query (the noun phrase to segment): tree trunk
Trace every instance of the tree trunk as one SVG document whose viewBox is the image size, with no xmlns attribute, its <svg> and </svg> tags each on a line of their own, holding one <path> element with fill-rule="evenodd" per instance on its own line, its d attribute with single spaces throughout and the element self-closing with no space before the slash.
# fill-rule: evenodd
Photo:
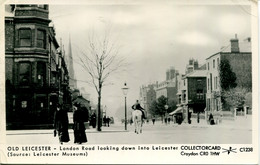
<svg viewBox="0 0 260 165">
<path fill-rule="evenodd" d="M 102 124 L 101 111 L 101 89 L 99 89 L 98 96 L 98 110 L 97 125 L 97 131 L 101 131 Z"/>
</svg>

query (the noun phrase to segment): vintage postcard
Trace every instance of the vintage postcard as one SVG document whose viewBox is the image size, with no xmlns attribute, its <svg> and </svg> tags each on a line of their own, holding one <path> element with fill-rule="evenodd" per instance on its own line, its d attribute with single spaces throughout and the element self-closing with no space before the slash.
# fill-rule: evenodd
<svg viewBox="0 0 260 165">
<path fill-rule="evenodd" d="M 1 54 L 0 67 L 1 112 L 0 164 L 37 164 L 41 163 L 62 164 L 205 164 L 259 164 L 258 90 L 258 44 L 258 2 L 253 0 L 196 0 L 192 1 L 170 0 L 124 0 L 120 1 L 110 0 L 93 1 L 89 0 L 60 1 L 12 0 L 1 2 Z"/>
</svg>

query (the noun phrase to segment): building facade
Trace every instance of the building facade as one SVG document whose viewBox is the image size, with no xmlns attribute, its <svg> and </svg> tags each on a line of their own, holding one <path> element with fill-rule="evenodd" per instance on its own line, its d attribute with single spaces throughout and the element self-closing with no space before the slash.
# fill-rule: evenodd
<svg viewBox="0 0 260 165">
<path fill-rule="evenodd" d="M 206 104 L 207 110 L 213 113 L 217 113 L 220 111 L 230 111 L 222 108 L 221 95 L 222 91 L 220 81 L 220 71 L 219 67 L 222 60 L 228 60 L 232 70 L 236 75 L 236 79 L 237 87 L 245 88 L 250 91 L 252 90 L 252 61 L 251 42 L 250 38 L 247 39 L 240 43 L 236 35 L 235 38 L 230 40 L 230 45 L 226 47 L 219 52 L 211 56 L 206 59 L 207 71 L 208 71 L 207 78 L 207 87 Z"/>
<path fill-rule="evenodd" d="M 206 76 L 202 74 L 205 74 L 203 70 L 206 70 L 205 65 L 206 64 L 199 66 L 199 65 L 198 61 L 194 59 L 190 59 L 188 64 L 186 65 L 186 69 L 185 74 L 179 74 L 177 77 L 177 95 L 176 93 L 178 100 L 178 106 L 183 106 L 183 105 L 188 103 L 188 98 L 187 100 L 188 92 L 188 87 L 189 79 L 187 78 L 195 77 L 201 75 L 203 75 L 202 77 Z M 190 82 L 191 84 L 191 79 Z"/>
<path fill-rule="evenodd" d="M 5 47 L 6 99 L 7 128 L 23 126 L 47 125 L 51 126 L 53 121 L 53 114 L 57 103 L 69 103 L 68 82 L 68 72 L 62 54 L 59 50 L 59 45 L 55 37 L 55 28 L 48 26 L 51 21 L 48 17 L 48 5 L 8 5 L 6 8 L 6 13 L 10 13 L 5 18 Z"/>
<path fill-rule="evenodd" d="M 149 84 L 149 85 L 140 87 L 140 94 L 139 99 L 141 104 L 146 111 L 148 116 L 150 116 L 149 111 L 149 109 L 153 101 L 156 101 L 156 94 L 155 90 L 156 84 Z"/>
<path fill-rule="evenodd" d="M 204 112 L 206 105 L 206 96 L 207 90 L 206 86 L 207 82 L 206 83 L 207 71 L 205 70 L 197 70 L 189 74 L 184 77 L 184 81 L 186 78 L 187 86 L 187 100 L 186 98 L 184 104 L 187 105 L 189 110 L 194 113 L 199 113 Z"/>
<path fill-rule="evenodd" d="M 184 120 L 184 122 L 188 122 L 191 113 L 199 113 L 204 112 L 206 105 L 206 96 L 207 90 L 206 86 L 207 84 L 206 80 L 207 74 L 207 70 L 205 70 L 205 65 L 199 66 L 199 63 L 193 59 L 191 59 L 186 67 L 186 74 L 184 75 L 178 75 L 177 78 L 178 82 L 177 87 L 178 93 L 177 91 L 178 104 L 178 108 L 171 114 L 177 113 L 178 111 L 182 112 L 182 116 Z"/>
<path fill-rule="evenodd" d="M 177 77 L 179 74 L 179 72 L 173 67 L 170 68 L 170 69 L 166 71 L 166 80 L 159 83 L 157 81 L 156 89 L 155 87 L 156 95 L 156 99 L 157 99 L 162 96 L 164 96 L 169 100 L 173 100 L 177 102 L 177 95 L 176 97 L 177 89 Z"/>
</svg>

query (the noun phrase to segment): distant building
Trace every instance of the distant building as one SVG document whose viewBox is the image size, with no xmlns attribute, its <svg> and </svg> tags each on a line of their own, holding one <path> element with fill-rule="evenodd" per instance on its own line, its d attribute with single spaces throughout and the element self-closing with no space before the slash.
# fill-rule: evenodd
<svg viewBox="0 0 260 165">
<path fill-rule="evenodd" d="M 157 100 L 156 99 L 155 84 L 149 84 L 148 87 L 147 95 L 147 99 L 146 102 L 148 106 L 147 109 L 149 109 L 153 101 Z"/>
<path fill-rule="evenodd" d="M 142 85 L 140 88 L 139 97 L 139 101 L 141 105 L 141 107 L 142 105 L 144 109 L 147 109 L 148 105 L 147 104 L 147 90 L 148 92 L 147 86 Z"/>
<path fill-rule="evenodd" d="M 169 100 L 173 100 L 177 102 L 177 95 L 176 97 L 177 89 L 177 77 L 179 74 L 179 72 L 172 67 L 170 69 L 166 71 L 166 80 L 162 82 L 158 83 L 157 84 L 155 89 L 156 93 L 156 99 L 157 99 L 162 96 L 164 96 Z"/>
<path fill-rule="evenodd" d="M 192 71 L 185 75 L 180 75 L 177 77 L 178 81 L 178 91 L 176 95 L 177 95 L 178 99 L 178 108 L 175 110 L 181 109 L 184 119 L 185 122 L 188 122 L 188 112 L 193 113 L 204 112 L 204 110 L 206 106 L 206 96 L 207 90 L 206 85 L 207 70 L 203 70 L 204 66 L 203 64 L 202 67 L 196 69 Z"/>
<path fill-rule="evenodd" d="M 177 77 L 177 83 L 178 81 L 177 88 L 177 106 L 179 107 L 186 102 L 186 98 L 187 84 L 186 86 L 187 82 L 182 78 L 186 75 L 180 74 Z"/>
<path fill-rule="evenodd" d="M 140 87 L 140 97 L 139 95 L 140 99 L 139 100 L 141 105 L 142 105 L 145 110 L 146 108 L 146 112 L 149 113 L 149 109 L 152 103 L 152 102 L 156 100 L 156 95 L 155 88 L 156 84 L 149 84 L 149 85 Z"/>
<path fill-rule="evenodd" d="M 236 35 L 235 38 L 230 40 L 230 46 L 224 47 L 221 51 L 216 53 L 212 55 L 206 59 L 207 71 L 208 71 L 207 80 L 207 93 L 206 97 L 207 111 L 215 112 L 223 110 L 222 108 L 222 104 L 220 95 L 222 90 L 220 85 L 219 66 L 223 59 L 227 59 L 229 62 L 233 72 L 235 72 L 237 78 L 236 82 L 238 87 L 242 87 L 251 90 L 252 88 L 252 61 L 251 42 L 250 38 L 247 39 L 240 43 Z"/>
<path fill-rule="evenodd" d="M 198 61 L 193 59 L 194 58 L 190 59 L 188 64 L 186 65 L 186 69 L 185 74 L 187 74 L 193 72 L 194 70 L 198 70 L 199 66 Z"/>
<path fill-rule="evenodd" d="M 184 102 L 193 113 L 204 112 L 204 110 L 206 106 L 206 97 L 207 89 L 206 84 L 207 70 L 195 70 L 195 71 L 188 74 L 184 77 L 184 81 L 185 79 L 187 83 L 187 94 L 186 92 L 187 99 L 185 99 L 185 102 Z"/>
<path fill-rule="evenodd" d="M 199 65 L 198 60 L 196 60 L 192 58 L 189 60 L 189 62 L 186 66 L 185 74 L 188 74 L 196 70 L 205 70 L 206 69 L 206 65 L 205 64 L 201 66 Z"/>
<path fill-rule="evenodd" d="M 176 76 L 177 74 L 178 76 L 178 71 L 174 69 L 176 68 L 172 67 L 169 67 L 171 68 L 167 70 L 166 73 L 166 80 L 171 80 L 175 78 Z"/>
<path fill-rule="evenodd" d="M 168 80 L 158 83 L 156 87 L 156 99 L 157 99 L 162 96 L 164 96 L 170 100 L 170 99 L 178 101 L 177 100 L 176 96 L 177 90 L 176 83 L 176 79 L 171 79 L 173 80 Z"/>
<path fill-rule="evenodd" d="M 68 72 L 63 55 L 59 48 L 59 45 L 55 37 L 55 31 L 53 27 L 49 26 L 50 20 L 48 16 L 49 12 L 48 5 L 6 5 L 5 30 L 5 56 L 6 100 L 6 115 L 7 129 L 17 127 L 25 128 L 26 127 L 47 126 L 52 127 L 54 110 L 56 109 L 57 103 L 66 104 L 70 104 L 70 95 L 68 89 Z"/>
<path fill-rule="evenodd" d="M 186 66 L 186 69 L 185 74 L 179 74 L 177 77 L 177 94 L 176 92 L 178 107 L 183 107 L 188 105 L 188 100 L 189 100 L 188 96 L 188 92 L 189 88 L 188 87 L 188 83 L 191 83 L 192 80 L 190 78 L 188 81 L 187 77 L 188 78 L 187 76 L 191 76 L 195 77 L 196 76 L 201 75 L 200 69 L 201 70 L 206 70 L 205 65 L 199 66 L 199 64 L 197 60 L 192 59 L 191 58 Z M 195 72 L 198 71 L 200 72 Z M 204 76 L 206 76 L 205 74 Z M 191 88 L 190 89 L 191 91 Z"/>
</svg>

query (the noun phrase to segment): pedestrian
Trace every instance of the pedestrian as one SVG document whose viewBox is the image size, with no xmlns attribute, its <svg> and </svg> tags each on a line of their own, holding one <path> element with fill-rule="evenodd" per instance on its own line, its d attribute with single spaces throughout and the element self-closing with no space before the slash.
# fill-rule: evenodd
<svg viewBox="0 0 260 165">
<path fill-rule="evenodd" d="M 155 123 L 155 117 L 152 118 L 153 126 Z"/>
<path fill-rule="evenodd" d="M 73 123 L 74 135 L 74 143 L 78 143 L 79 144 L 87 142 L 87 137 L 86 137 L 84 121 L 84 117 L 81 105 L 80 104 L 76 104 L 75 108 L 74 106 L 73 120 L 74 124 Z"/>
<path fill-rule="evenodd" d="M 110 126 L 109 123 L 110 125 L 110 120 L 109 115 L 106 119 L 107 126 L 109 127 Z"/>
<path fill-rule="evenodd" d="M 83 122 L 88 122 L 89 120 L 89 112 L 86 106 L 84 105 L 80 107 L 82 108 L 81 109 L 83 113 L 82 112 Z"/>
<path fill-rule="evenodd" d="M 178 113 L 177 115 L 176 113 L 176 121 L 180 126 L 183 120 L 183 114 L 182 113 Z"/>
<path fill-rule="evenodd" d="M 168 124 L 169 122 L 169 125 L 171 120 L 169 116 L 168 118 Z"/>
<path fill-rule="evenodd" d="M 56 110 L 54 114 L 54 136 L 56 136 L 58 134 L 60 144 L 63 144 L 63 142 L 69 142 L 70 140 L 68 131 L 68 127 L 69 123 L 68 118 L 67 111 L 62 108 L 60 104 L 57 104 L 57 106 Z"/>
<path fill-rule="evenodd" d="M 165 116 L 164 121 L 167 126 L 167 117 L 166 118 Z"/>
<path fill-rule="evenodd" d="M 198 111 L 197 113 L 197 123 L 201 122 L 200 121 L 200 115 Z"/>
<path fill-rule="evenodd" d="M 209 121 L 210 125 L 214 125 L 215 124 L 214 119 L 212 113 L 210 113 L 209 117 Z"/>
<path fill-rule="evenodd" d="M 188 112 L 188 123 L 191 124 L 191 112 Z"/>
<path fill-rule="evenodd" d="M 140 102 L 139 104 L 139 100 L 136 100 L 136 102 L 132 107 L 133 110 L 140 110 L 142 113 L 142 119 L 146 119 L 145 112 L 144 111 L 145 109 L 141 107 Z"/>
<path fill-rule="evenodd" d="M 106 116 L 104 116 L 103 119 L 104 126 L 106 126 L 107 120 Z"/>
<path fill-rule="evenodd" d="M 96 116 L 95 111 L 91 116 L 91 121 L 90 121 L 93 128 L 96 128 Z"/>
</svg>

